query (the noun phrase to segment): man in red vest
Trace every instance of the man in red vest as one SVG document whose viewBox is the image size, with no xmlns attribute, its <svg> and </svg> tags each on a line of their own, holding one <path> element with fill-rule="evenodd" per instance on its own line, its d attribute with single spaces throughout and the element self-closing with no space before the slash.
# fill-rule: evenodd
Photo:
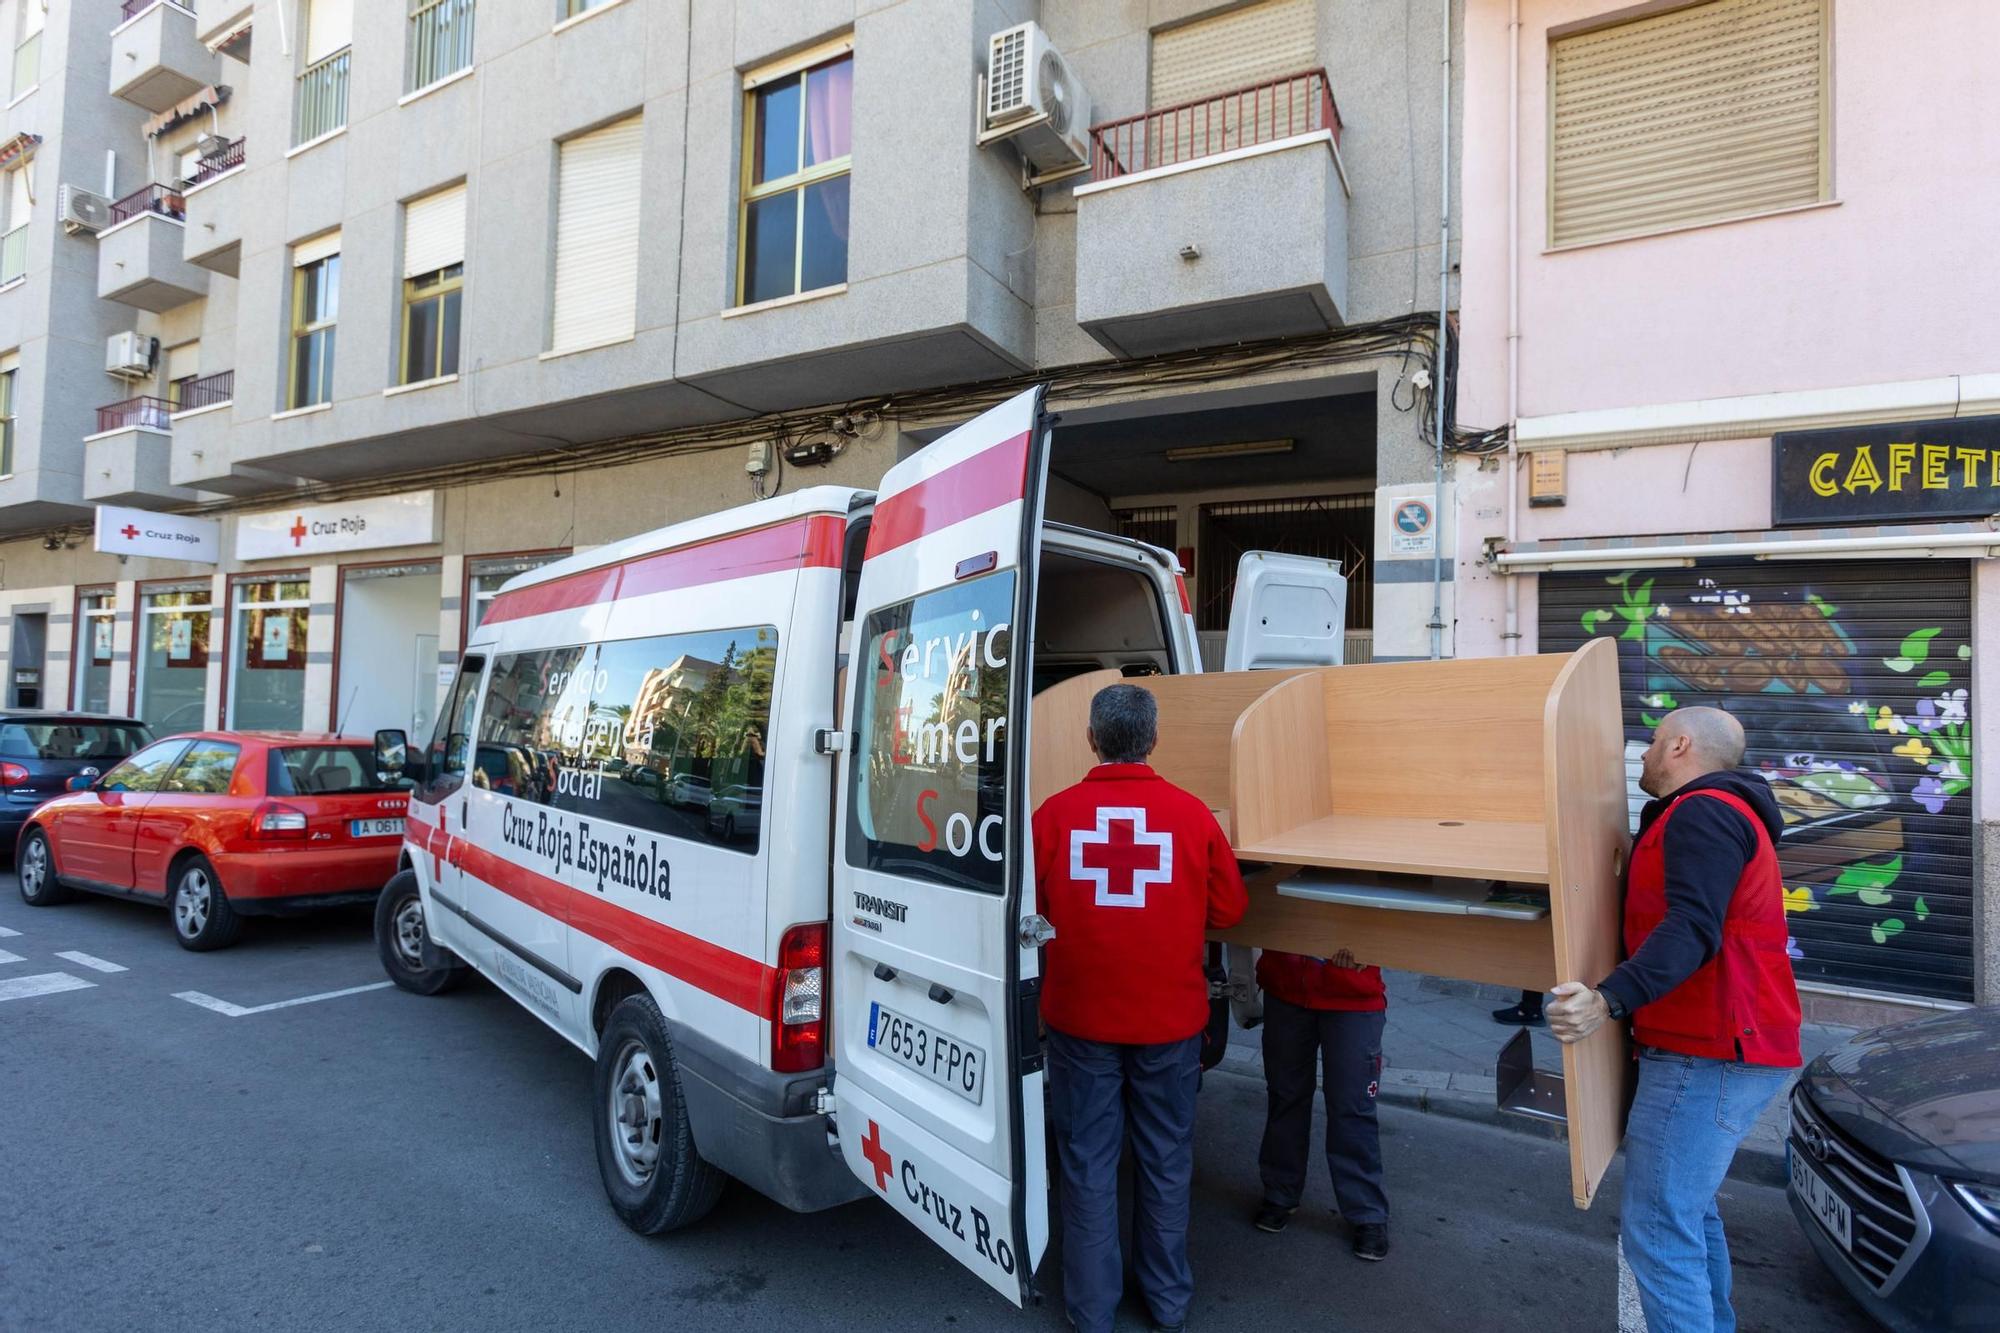
<svg viewBox="0 0 2000 1333">
<path fill-rule="evenodd" d="M 1630 1018 L 1639 1061 L 1638 1088 L 1628 1121 L 1621 1237 L 1649 1327 L 1679 1333 L 1734 1333 L 1730 1260 L 1715 1196 L 1741 1140 L 1801 1063 L 1799 1004 L 1788 954 L 1781 879 L 1775 848 L 1783 819 L 1765 781 L 1737 771 L 1746 747 L 1742 728 L 1727 712 L 1687 707 L 1663 718 L 1643 759 L 1641 787 L 1655 798 L 1644 807 L 1627 870 L 1624 935 L 1627 959 L 1594 989 L 1576 980 L 1559 985 L 1545 1011 L 1551 1032 L 1564 1042 L 1582 1041 L 1606 1021 Z"/>
<path fill-rule="evenodd" d="M 1160 778 L 1147 764 L 1157 732 L 1157 701 L 1141 687 L 1115 684 L 1093 697 L 1088 737 L 1099 764 L 1078 784 L 1049 798 L 1033 816 L 1032 834 L 1039 907 L 1057 932 L 1044 951 L 1041 1011 L 1046 1027 L 1052 1115 L 1060 1169 L 1065 1303 L 1079 1333 L 1109 1333 L 1124 1286 L 1118 1229 L 1118 1169 L 1128 1133 L 1137 1165 L 1134 1219 L 1135 1271 L 1155 1324 L 1166 1331 L 1183 1328 L 1193 1291 L 1187 1244 L 1200 1047 L 1211 1004 L 1204 960 L 1206 929 L 1238 923 L 1246 908 L 1245 890 L 1226 836 L 1200 799 Z"/>
<path fill-rule="evenodd" d="M 1298 1208 L 1306 1180 L 1314 1089 L 1322 1070 L 1327 1110 L 1325 1153 L 1339 1211 L 1353 1230 L 1353 1254 L 1364 1261 L 1386 1258 L 1388 1217 L 1376 1110 L 1387 994 L 1379 967 L 1359 967 L 1345 950 L 1327 959 L 1267 950 L 1258 958 L 1257 980 L 1264 993 L 1263 1056 L 1267 1085 L 1267 1121 L 1258 1158 L 1264 1194 L 1253 1223 L 1266 1232 L 1280 1232 Z"/>
</svg>

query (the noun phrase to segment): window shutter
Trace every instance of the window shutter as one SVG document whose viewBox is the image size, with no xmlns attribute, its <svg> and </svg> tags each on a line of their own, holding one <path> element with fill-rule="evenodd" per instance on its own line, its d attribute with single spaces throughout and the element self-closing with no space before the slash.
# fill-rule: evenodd
<svg viewBox="0 0 2000 1333">
<path fill-rule="evenodd" d="M 171 383 L 197 374 L 199 361 L 199 341 L 191 341 L 166 349 L 166 380 Z"/>
<path fill-rule="evenodd" d="M 309 66 L 351 44 L 353 0 L 309 0 L 306 59 Z"/>
<path fill-rule="evenodd" d="M 293 267 L 303 267 L 339 253 L 341 248 L 341 233 L 337 230 L 293 244 Z"/>
<path fill-rule="evenodd" d="M 1159 32 L 1153 35 L 1149 105 L 1154 108 L 1167 107 L 1299 73 L 1317 66 L 1316 11 L 1312 0 L 1265 0 L 1257 4 Z"/>
<path fill-rule="evenodd" d="M 1816 202 L 1826 197 L 1830 180 L 1826 152 L 1827 85 L 1826 0 L 1714 0 L 1687 8 L 1554 41 L 1550 60 L 1550 244 L 1561 245 L 1643 233 Z"/>
<path fill-rule="evenodd" d="M 5 374 L 18 370 L 20 363 L 20 355 L 18 351 L 11 351 L 0 355 L 0 374 Z"/>
<path fill-rule="evenodd" d="M 405 208 L 405 245 L 403 276 L 407 279 L 463 263 L 465 250 L 466 208 L 466 188 L 460 184 L 412 201 Z"/>
<path fill-rule="evenodd" d="M 29 165 L 24 163 L 8 173 L 8 185 L 9 191 L 7 225 L 9 230 L 19 228 L 32 220 L 33 207 L 28 178 Z"/>
<path fill-rule="evenodd" d="M 22 21 L 19 41 L 24 42 L 44 31 L 46 21 L 45 0 L 22 0 Z"/>
<path fill-rule="evenodd" d="M 641 117 L 634 117 L 563 143 L 560 152 L 551 348 L 558 351 L 630 338 L 635 330 L 639 236 Z"/>
</svg>

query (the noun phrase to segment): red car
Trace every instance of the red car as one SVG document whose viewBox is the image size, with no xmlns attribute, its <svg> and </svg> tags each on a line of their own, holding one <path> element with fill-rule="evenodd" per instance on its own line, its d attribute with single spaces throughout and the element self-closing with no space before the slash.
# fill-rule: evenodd
<svg viewBox="0 0 2000 1333">
<path fill-rule="evenodd" d="M 289 914 L 339 903 L 371 901 L 396 870 L 408 800 L 407 787 L 378 779 L 372 742 L 334 735 L 258 732 L 202 732 L 171 737 L 146 747 L 79 789 L 40 805 L 21 832 L 16 859 L 22 899 L 37 907 L 63 901 L 78 889 L 169 905 L 177 940 L 190 950 L 218 949 L 234 941 L 245 915 Z"/>
</svg>

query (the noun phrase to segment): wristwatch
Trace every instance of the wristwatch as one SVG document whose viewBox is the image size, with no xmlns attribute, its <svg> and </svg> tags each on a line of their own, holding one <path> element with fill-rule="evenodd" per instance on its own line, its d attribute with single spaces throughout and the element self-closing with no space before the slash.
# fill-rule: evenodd
<svg viewBox="0 0 2000 1333">
<path fill-rule="evenodd" d="M 1605 1002 L 1609 1018 L 1615 1021 L 1622 1021 L 1629 1017 L 1629 1012 L 1623 1002 L 1615 994 L 1600 988 L 1598 992 Z"/>
</svg>

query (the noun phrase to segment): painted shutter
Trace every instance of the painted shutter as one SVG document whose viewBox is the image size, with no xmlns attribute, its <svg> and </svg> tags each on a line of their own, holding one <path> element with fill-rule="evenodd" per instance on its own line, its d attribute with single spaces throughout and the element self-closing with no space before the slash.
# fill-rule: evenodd
<svg viewBox="0 0 2000 1333">
<path fill-rule="evenodd" d="M 199 341 L 192 341 L 166 349 L 166 379 L 170 383 L 198 374 L 199 361 Z"/>
<path fill-rule="evenodd" d="M 306 62 L 311 65 L 351 44 L 353 0 L 310 0 L 307 25 Z"/>
<path fill-rule="evenodd" d="M 1317 66 L 1316 13 L 1312 0 L 1264 0 L 1260 3 L 1153 34 L 1149 104 L 1153 108 L 1167 107 L 1299 73 Z"/>
<path fill-rule="evenodd" d="M 24 43 L 29 39 L 40 34 L 44 30 L 47 14 L 44 0 L 22 0 L 22 16 L 20 42 Z"/>
<path fill-rule="evenodd" d="M 8 172 L 8 203 L 7 226 L 9 230 L 19 228 L 32 220 L 33 202 L 30 194 L 28 172 L 31 164 L 25 162 Z"/>
<path fill-rule="evenodd" d="M 1956 1000 L 1973 998 L 1973 844 L 1970 775 L 1976 720 L 1971 707 L 1971 586 L 1967 561 L 1716 562 L 1693 567 L 1542 575 L 1539 580 L 1540 649 L 1545 652 L 1574 650 L 1593 634 L 1618 639 L 1628 771 L 1635 818 L 1645 798 L 1637 789 L 1638 757 L 1659 717 L 1675 706 L 1724 706 L 1744 724 L 1749 746 L 1745 764 L 1769 780 L 1787 821 L 1780 847 L 1796 975 L 1801 982 Z"/>
<path fill-rule="evenodd" d="M 1827 0 L 1713 0 L 1699 5 L 1553 41 L 1550 54 L 1550 243 L 1563 245 L 1635 234 L 1817 202 L 1829 193 Z"/>
<path fill-rule="evenodd" d="M 466 194 L 464 185 L 458 185 L 409 202 L 405 211 L 405 246 L 403 275 L 406 279 L 434 272 L 463 262 L 465 249 L 466 213 Z"/>
<path fill-rule="evenodd" d="M 303 267 L 339 253 L 341 248 L 341 233 L 337 230 L 293 244 L 293 267 Z"/>
<path fill-rule="evenodd" d="M 611 342 L 634 335 L 639 237 L 641 117 L 634 117 L 563 143 L 560 152 L 551 348 L 565 350 Z"/>
</svg>

